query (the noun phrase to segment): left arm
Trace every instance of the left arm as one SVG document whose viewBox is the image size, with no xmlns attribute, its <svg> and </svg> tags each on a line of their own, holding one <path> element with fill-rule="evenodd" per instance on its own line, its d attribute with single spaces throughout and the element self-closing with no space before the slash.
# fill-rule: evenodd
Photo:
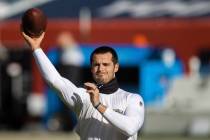
<svg viewBox="0 0 210 140">
<path fill-rule="evenodd" d="M 128 106 L 126 109 L 125 114 L 121 114 L 109 108 L 106 108 L 104 113 L 103 114 L 104 117 L 114 126 L 118 129 L 124 134 L 128 136 L 131 136 L 138 132 L 138 130 L 142 127 L 144 120 L 144 106 L 143 101 L 139 95 L 130 95 L 129 99 L 128 100 Z M 98 109 L 100 112 L 99 108 Z"/>
<path fill-rule="evenodd" d="M 128 99 L 128 105 L 126 109 L 124 114 L 121 114 L 101 104 L 98 106 L 96 106 L 100 103 L 99 98 L 99 91 L 95 85 L 91 83 L 85 83 L 85 87 L 90 95 L 91 103 L 92 101 L 93 106 L 97 107 L 96 109 L 115 127 L 124 134 L 130 137 L 131 136 L 138 132 L 138 130 L 142 127 L 144 120 L 144 104 L 142 99 L 139 95 L 135 94 L 129 95 Z"/>
</svg>

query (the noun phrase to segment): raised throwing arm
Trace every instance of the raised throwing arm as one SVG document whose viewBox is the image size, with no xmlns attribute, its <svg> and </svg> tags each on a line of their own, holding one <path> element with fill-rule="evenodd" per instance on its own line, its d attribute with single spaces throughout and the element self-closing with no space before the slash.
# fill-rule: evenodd
<svg viewBox="0 0 210 140">
<path fill-rule="evenodd" d="M 32 51 L 37 65 L 38 66 L 43 78 L 45 79 L 45 81 L 57 90 L 59 91 L 59 95 L 65 103 L 71 107 L 75 107 L 76 104 L 82 104 L 85 94 L 82 94 L 79 88 L 78 88 L 70 81 L 62 77 L 57 71 L 53 65 L 47 57 L 40 47 L 42 41 L 44 37 L 45 32 L 40 36 L 36 38 L 32 38 L 28 36 L 24 33 L 22 31 L 22 34 L 24 38 L 28 44 Z"/>
</svg>

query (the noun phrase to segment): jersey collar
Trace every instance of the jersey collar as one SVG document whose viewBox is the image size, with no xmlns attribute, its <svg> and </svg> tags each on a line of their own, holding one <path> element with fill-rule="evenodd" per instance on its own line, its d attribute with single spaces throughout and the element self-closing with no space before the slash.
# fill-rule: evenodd
<svg viewBox="0 0 210 140">
<path fill-rule="evenodd" d="M 109 82 L 106 84 L 97 84 L 98 90 L 99 88 L 100 93 L 109 94 L 111 94 L 115 92 L 119 89 L 119 86 L 116 78 L 113 79 Z"/>
</svg>

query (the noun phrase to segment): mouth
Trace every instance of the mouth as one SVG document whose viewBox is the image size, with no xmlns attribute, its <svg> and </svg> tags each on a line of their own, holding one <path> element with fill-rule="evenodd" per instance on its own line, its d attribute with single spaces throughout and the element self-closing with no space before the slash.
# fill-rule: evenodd
<svg viewBox="0 0 210 140">
<path fill-rule="evenodd" d="M 105 73 L 100 73 L 96 74 L 97 76 L 101 77 L 105 75 Z"/>
</svg>

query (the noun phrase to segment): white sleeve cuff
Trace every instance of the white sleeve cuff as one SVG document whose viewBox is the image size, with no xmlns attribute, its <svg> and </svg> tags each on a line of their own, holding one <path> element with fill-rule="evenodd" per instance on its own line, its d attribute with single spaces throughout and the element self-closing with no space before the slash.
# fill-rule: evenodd
<svg viewBox="0 0 210 140">
<path fill-rule="evenodd" d="M 35 55 L 41 53 L 39 52 L 43 52 L 42 48 L 38 48 L 34 50 L 33 53 Z"/>
<path fill-rule="evenodd" d="M 104 117 L 109 118 L 111 114 L 112 111 L 113 110 L 107 107 L 104 113 L 103 114 Z"/>
</svg>

